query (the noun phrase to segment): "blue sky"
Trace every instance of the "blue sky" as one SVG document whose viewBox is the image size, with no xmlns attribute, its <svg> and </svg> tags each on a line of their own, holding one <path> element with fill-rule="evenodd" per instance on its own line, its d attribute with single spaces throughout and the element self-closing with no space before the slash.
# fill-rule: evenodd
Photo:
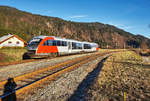
<svg viewBox="0 0 150 101">
<path fill-rule="evenodd" d="M 150 0 L 0 0 L 0 5 L 4 5 L 14 7 L 20 10 L 26 11 L 35 14 L 57 17 L 61 18 L 65 20 L 68 20 L 80 22 L 101 22 L 101 23 L 114 25 L 118 27 L 134 34 L 140 34 L 150 38 L 150 11 Z"/>
</svg>

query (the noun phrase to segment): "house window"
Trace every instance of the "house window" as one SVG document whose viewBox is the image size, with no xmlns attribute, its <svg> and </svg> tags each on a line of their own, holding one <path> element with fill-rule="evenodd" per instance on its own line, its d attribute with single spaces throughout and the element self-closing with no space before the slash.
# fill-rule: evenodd
<svg viewBox="0 0 150 101">
<path fill-rule="evenodd" d="M 17 40 L 16 44 L 20 44 L 19 40 L 18 42 Z"/>
<path fill-rule="evenodd" d="M 9 41 L 7 42 L 10 44 L 13 42 Z"/>
</svg>

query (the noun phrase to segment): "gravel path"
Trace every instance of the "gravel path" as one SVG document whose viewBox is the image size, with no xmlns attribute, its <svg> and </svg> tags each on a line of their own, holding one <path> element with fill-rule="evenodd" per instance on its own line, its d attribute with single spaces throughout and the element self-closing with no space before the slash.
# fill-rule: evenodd
<svg viewBox="0 0 150 101">
<path fill-rule="evenodd" d="M 64 57 L 60 57 L 52 59 L 46 59 L 38 61 L 37 61 L 26 63 L 14 65 L 5 66 L 1 68 L 0 69 L 0 81 L 5 80 L 10 77 L 13 77 L 21 75 L 27 73 L 32 72 L 38 69 L 46 67 L 62 62 L 75 58 L 87 55 L 94 54 L 96 53 L 87 53 L 89 54 L 85 54 L 73 55 Z"/>
<path fill-rule="evenodd" d="M 108 56 L 109 55 L 104 55 L 106 56 L 100 57 L 81 66 L 81 67 L 74 70 L 70 72 L 66 73 L 62 75 L 58 79 L 51 82 L 48 82 L 43 86 L 34 89 L 34 93 L 33 91 L 32 94 L 31 94 L 27 92 L 27 93 L 23 95 L 27 97 L 24 98 L 24 101 L 63 101 L 67 100 L 72 101 L 74 100 L 79 101 L 79 98 L 80 99 L 84 99 L 84 93 L 90 84 L 92 84 L 92 83 L 101 70 L 102 64 L 104 60 L 102 60 L 103 58 Z M 94 68 L 97 67 L 96 69 Z M 80 96 L 75 96 L 78 95 Z M 80 100 L 81 101 L 83 100 Z"/>
</svg>

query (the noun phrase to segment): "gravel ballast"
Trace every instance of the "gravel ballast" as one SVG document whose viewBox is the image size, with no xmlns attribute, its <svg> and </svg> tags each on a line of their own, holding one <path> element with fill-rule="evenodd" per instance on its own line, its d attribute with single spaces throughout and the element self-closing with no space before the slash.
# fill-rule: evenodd
<svg viewBox="0 0 150 101">
<path fill-rule="evenodd" d="M 61 101 L 70 100 L 70 101 L 74 100 L 78 101 L 82 99 L 84 99 L 84 93 L 85 93 L 87 88 L 91 85 L 94 79 L 95 79 L 99 72 L 102 66 L 103 59 L 109 55 L 111 54 L 106 54 L 108 55 L 102 56 L 85 64 L 70 72 L 68 72 L 62 75 L 57 79 L 56 80 L 47 82 L 46 84 L 40 87 L 34 89 L 34 92 L 30 93 L 28 93 L 28 92 L 23 95 L 26 97 L 22 99 L 25 101 Z"/>
<path fill-rule="evenodd" d="M 0 81 L 2 81 L 8 79 L 10 77 L 14 77 L 24 74 L 31 72 L 32 72 L 41 68 L 42 68 L 54 65 L 55 64 L 59 63 L 75 58 L 87 55 L 94 54 L 96 53 L 87 53 L 89 54 L 84 54 L 72 55 L 63 57 L 59 57 L 52 59 L 45 59 L 38 61 L 31 62 L 19 64 L 14 65 L 4 66 L 0 68 Z"/>
</svg>

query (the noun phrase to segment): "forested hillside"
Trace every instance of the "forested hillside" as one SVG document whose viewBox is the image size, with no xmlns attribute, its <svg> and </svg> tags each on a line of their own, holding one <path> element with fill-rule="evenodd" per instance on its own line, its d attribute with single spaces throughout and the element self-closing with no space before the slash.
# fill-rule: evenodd
<svg viewBox="0 0 150 101">
<path fill-rule="evenodd" d="M 62 19 L 54 17 L 52 17 L 37 15 L 23 11 L 21 11 L 15 8 L 4 6 L 0 6 L 0 37 L 9 33 L 15 34 L 27 41 L 34 36 L 39 35 L 49 35 L 68 38 L 84 41 L 97 42 L 100 46 L 102 48 L 107 48 L 105 47 L 112 48 L 122 48 L 126 47 L 127 48 L 131 47 L 138 48 L 138 47 L 145 48 L 150 48 L 150 39 L 144 37 L 140 35 L 134 35 L 130 33 L 111 25 L 101 23 L 97 22 L 89 23 L 83 23 L 68 21 L 66 21 Z"/>
</svg>

